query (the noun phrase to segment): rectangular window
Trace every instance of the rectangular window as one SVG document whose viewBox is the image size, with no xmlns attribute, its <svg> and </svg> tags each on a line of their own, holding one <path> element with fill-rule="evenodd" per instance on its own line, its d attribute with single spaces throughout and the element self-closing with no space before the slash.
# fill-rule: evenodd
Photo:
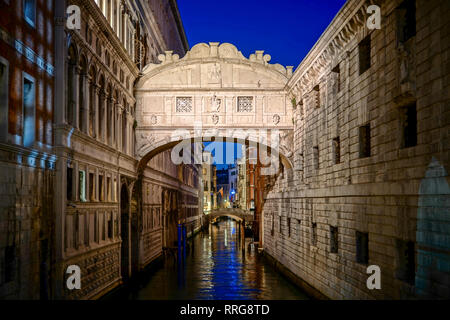
<svg viewBox="0 0 450 320">
<path fill-rule="evenodd" d="M 177 97 L 176 100 L 176 112 L 179 113 L 189 113 L 193 111 L 192 98 L 193 97 Z"/>
<path fill-rule="evenodd" d="M 301 233 L 301 220 L 298 219 L 297 222 L 297 240 L 300 241 Z"/>
<path fill-rule="evenodd" d="M 417 145 L 417 116 L 416 103 L 400 108 L 401 125 L 402 133 L 402 148 L 406 148 L 413 147 Z"/>
<path fill-rule="evenodd" d="M 117 183 L 116 179 L 114 179 L 113 184 L 112 196 L 112 200 L 114 203 L 117 199 L 116 194 L 117 187 Z"/>
<path fill-rule="evenodd" d="M 89 173 L 89 200 L 91 201 L 95 201 L 95 185 L 94 173 Z"/>
<path fill-rule="evenodd" d="M 333 226 L 330 226 L 330 253 L 338 253 L 338 228 Z"/>
<path fill-rule="evenodd" d="M 340 137 L 337 137 L 333 139 L 333 146 L 332 144 L 333 150 L 333 160 L 334 164 L 338 164 L 341 162 L 340 158 L 341 152 L 340 150 L 341 146 L 340 141 Z"/>
<path fill-rule="evenodd" d="M 112 198 L 111 197 L 111 178 L 109 177 L 107 177 L 107 185 L 106 183 L 107 191 L 107 198 L 106 198 L 108 202 L 111 202 Z"/>
<path fill-rule="evenodd" d="M 24 16 L 25 20 L 30 26 L 35 27 L 36 13 L 36 0 L 24 0 L 23 3 Z"/>
<path fill-rule="evenodd" d="M 397 20 L 397 37 L 399 42 L 403 43 L 407 41 L 416 35 L 416 11 L 415 0 L 404 0 L 401 4 L 396 10 Z"/>
<path fill-rule="evenodd" d="M 274 236 L 274 214 L 272 214 L 272 218 L 271 231 L 271 236 Z"/>
<path fill-rule="evenodd" d="M 319 148 L 320 147 L 317 146 L 313 147 L 313 153 L 314 167 L 317 171 L 318 170 L 320 166 L 319 163 Z"/>
<path fill-rule="evenodd" d="M 359 75 L 361 75 L 371 67 L 371 37 L 369 34 L 367 37 L 360 42 L 358 46 L 359 52 Z"/>
<path fill-rule="evenodd" d="M 85 202 L 86 202 L 86 178 L 85 171 L 79 171 L 79 195 L 80 201 Z"/>
<path fill-rule="evenodd" d="M 99 175 L 98 192 L 99 197 L 99 201 L 103 201 L 105 200 L 104 195 L 104 179 L 103 175 Z"/>
<path fill-rule="evenodd" d="M 288 217 L 287 219 L 288 231 L 288 237 L 291 237 L 291 218 Z"/>
<path fill-rule="evenodd" d="M 335 68 L 332 69 L 332 71 L 334 78 L 334 82 L 333 86 L 334 90 L 334 93 L 337 93 L 341 91 L 341 79 L 340 66 L 338 63 Z"/>
<path fill-rule="evenodd" d="M 35 96 L 35 83 L 34 78 L 24 73 L 23 78 L 23 90 L 22 94 L 23 104 L 22 126 L 23 134 L 23 145 L 26 147 L 30 147 L 34 144 L 35 140 L 35 105 L 36 101 Z"/>
<path fill-rule="evenodd" d="M 7 137 L 8 133 L 8 117 L 9 111 L 8 107 L 9 103 L 8 93 L 9 89 L 9 65 L 8 61 L 0 57 L 0 141 L 5 141 Z"/>
<path fill-rule="evenodd" d="M 73 169 L 69 167 L 67 169 L 67 183 L 66 187 L 67 191 L 67 200 L 72 200 L 73 192 Z"/>
<path fill-rule="evenodd" d="M 238 102 L 237 108 L 237 112 L 241 113 L 242 112 L 252 112 L 253 110 L 253 97 L 248 96 L 246 97 L 238 97 L 237 104 Z"/>
<path fill-rule="evenodd" d="M 396 241 L 397 253 L 397 263 L 396 278 L 412 285 L 414 285 L 415 281 L 415 247 L 414 242 L 410 241 L 405 241 L 397 239 Z"/>
<path fill-rule="evenodd" d="M 313 222 L 311 226 L 311 245 L 313 246 L 317 246 L 317 223 Z"/>
<path fill-rule="evenodd" d="M 359 128 L 359 158 L 363 158 L 370 157 L 371 155 L 371 133 L 370 124 L 365 125 Z"/>
<path fill-rule="evenodd" d="M 6 283 L 10 282 L 14 280 L 16 257 L 16 249 L 14 245 L 12 246 L 8 246 L 3 250 L 5 250 L 4 261 L 4 282 Z"/>
<path fill-rule="evenodd" d="M 106 225 L 106 219 L 107 217 L 105 213 L 103 214 L 102 214 L 100 218 L 101 228 L 102 232 L 101 233 L 101 240 L 105 241 L 106 239 L 106 228 L 105 223 Z"/>
<path fill-rule="evenodd" d="M 282 231 L 282 216 L 279 216 L 279 232 L 281 235 Z"/>
<path fill-rule="evenodd" d="M 362 264 L 368 264 L 369 258 L 368 237 L 368 233 L 364 233 L 362 232 L 356 231 L 356 262 Z"/>
</svg>

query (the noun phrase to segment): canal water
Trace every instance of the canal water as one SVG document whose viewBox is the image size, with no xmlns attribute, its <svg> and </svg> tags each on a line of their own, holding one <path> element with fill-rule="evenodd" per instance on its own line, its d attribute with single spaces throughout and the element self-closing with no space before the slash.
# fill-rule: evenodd
<svg viewBox="0 0 450 320">
<path fill-rule="evenodd" d="M 140 275 L 138 282 L 127 286 L 112 295 L 107 299 L 152 300 L 283 300 L 306 300 L 307 296 L 271 267 L 257 252 L 249 243 L 250 239 L 246 239 L 245 251 L 242 247 L 242 243 L 239 236 L 238 225 L 234 220 L 226 220 L 209 226 L 209 231 L 197 234 L 191 241 L 183 264 L 178 264 L 176 258 L 166 258 L 160 267 Z"/>
</svg>

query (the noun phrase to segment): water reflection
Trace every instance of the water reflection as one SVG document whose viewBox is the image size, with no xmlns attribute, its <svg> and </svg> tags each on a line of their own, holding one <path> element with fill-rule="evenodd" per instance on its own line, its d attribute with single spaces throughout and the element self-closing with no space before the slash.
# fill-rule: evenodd
<svg viewBox="0 0 450 320">
<path fill-rule="evenodd" d="M 236 222 L 228 220 L 215 225 L 210 226 L 209 232 L 197 235 L 191 242 L 184 264 L 178 264 L 175 259 L 166 259 L 164 266 L 154 272 L 149 272 L 139 279 L 139 285 L 125 288 L 111 298 L 116 299 L 159 300 L 173 299 L 218 300 L 293 299 L 308 299 L 305 295 L 264 262 L 247 240 L 244 250 Z"/>
</svg>

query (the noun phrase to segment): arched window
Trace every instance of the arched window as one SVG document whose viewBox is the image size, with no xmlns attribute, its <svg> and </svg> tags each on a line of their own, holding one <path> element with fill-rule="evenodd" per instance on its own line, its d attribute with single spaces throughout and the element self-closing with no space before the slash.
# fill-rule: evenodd
<svg viewBox="0 0 450 320">
<path fill-rule="evenodd" d="M 86 125 L 84 121 L 87 108 L 87 99 L 85 90 L 87 74 L 87 61 L 85 57 L 84 56 L 80 58 L 79 67 L 79 73 L 80 71 L 79 80 L 79 87 L 78 85 L 79 93 L 79 111 L 78 115 L 79 117 L 78 119 L 79 129 L 84 132 L 88 132 L 87 131 Z"/>
<path fill-rule="evenodd" d="M 75 83 L 76 79 L 76 69 L 77 61 L 76 50 L 73 44 L 69 47 L 68 54 L 68 72 L 66 92 L 67 101 L 66 104 L 67 105 L 66 110 L 66 120 L 69 125 L 74 125 L 74 113 L 76 105 L 76 93 L 75 89 L 76 87 Z"/>
<path fill-rule="evenodd" d="M 112 129 L 112 135 L 113 143 L 118 147 L 116 148 L 120 147 L 117 145 L 118 139 L 117 126 L 116 128 L 118 121 L 118 110 L 116 109 L 117 105 L 115 104 L 113 104 L 112 109 L 113 115 L 112 120 L 113 118 Z M 115 90 L 114 91 L 114 103 L 119 103 L 119 94 L 117 89 Z"/>
<path fill-rule="evenodd" d="M 109 84 L 108 86 L 106 102 L 106 142 L 108 145 L 112 145 L 112 125 L 113 111 L 113 107 L 112 94 L 113 94 L 111 85 Z"/>
<path fill-rule="evenodd" d="M 99 83 L 99 94 L 97 98 L 98 98 L 98 131 L 100 140 L 104 141 L 103 137 L 106 137 L 104 124 L 105 118 L 105 100 L 106 98 L 105 81 L 103 74 L 100 78 Z"/>
<path fill-rule="evenodd" d="M 89 128 L 88 132 L 91 137 L 95 137 L 95 103 L 96 91 L 95 93 L 96 87 L 96 72 L 93 66 L 90 70 L 89 73 L 89 125 L 88 129 Z"/>
<path fill-rule="evenodd" d="M 124 109 L 122 115 L 122 152 L 127 153 L 127 103 L 125 99 L 123 101 L 123 107 Z"/>
</svg>

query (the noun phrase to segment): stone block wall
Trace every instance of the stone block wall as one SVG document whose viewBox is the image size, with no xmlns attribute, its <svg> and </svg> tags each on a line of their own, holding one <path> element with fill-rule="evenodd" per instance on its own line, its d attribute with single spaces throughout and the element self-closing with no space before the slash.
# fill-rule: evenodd
<svg viewBox="0 0 450 320">
<path fill-rule="evenodd" d="M 368 1 L 348 1 L 331 25 L 294 74 L 289 84 L 298 104 L 295 108 L 295 151 L 293 172 L 280 176 L 264 203 L 264 245 L 266 252 L 323 294 L 334 299 L 375 299 L 450 298 L 450 265 L 449 180 L 448 173 L 450 162 L 449 54 L 450 4 L 446 1 L 415 1 L 416 33 L 405 41 L 401 38 L 402 12 L 405 1 L 385 1 L 380 3 L 382 22 L 380 30 L 369 30 L 366 26 Z M 381 269 L 381 290 L 369 290 L 366 285 L 368 265 L 378 265 Z M 370 36 L 370 67 L 361 73 L 361 43 Z M 337 253 L 332 252 L 332 229 L 337 228 Z M 364 252 L 366 238 L 369 252 Z"/>
</svg>

